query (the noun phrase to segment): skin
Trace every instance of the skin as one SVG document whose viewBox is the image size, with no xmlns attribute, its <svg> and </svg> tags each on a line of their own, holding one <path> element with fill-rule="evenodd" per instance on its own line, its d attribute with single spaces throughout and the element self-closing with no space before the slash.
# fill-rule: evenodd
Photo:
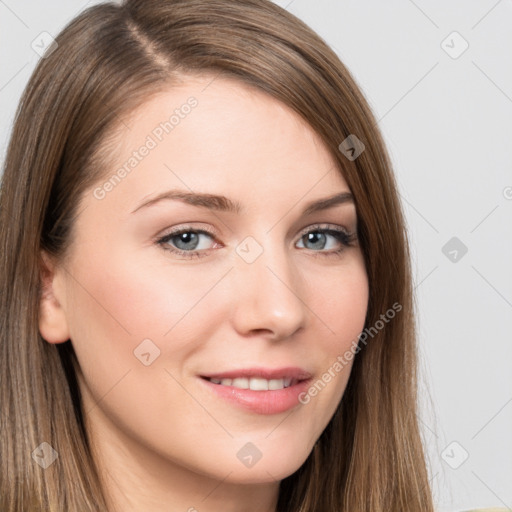
<svg viewBox="0 0 512 512">
<path fill-rule="evenodd" d="M 233 80 L 203 76 L 189 78 L 148 100 L 116 128 L 116 147 L 106 179 L 127 161 L 153 130 L 192 95 L 199 104 L 119 183 L 100 200 L 90 190 L 84 195 L 66 263 L 53 261 L 42 251 L 47 270 L 43 276 L 45 291 L 40 307 L 39 332 L 48 343 L 72 342 L 79 362 L 78 377 L 88 431 L 113 510 L 264 512 L 275 511 L 279 482 L 301 467 L 341 401 L 351 370 L 352 360 L 309 403 L 278 414 L 260 414 L 238 407 L 211 393 L 197 375 L 239 368 L 298 366 L 311 372 L 315 381 L 344 353 L 363 329 L 368 302 L 368 281 L 362 253 L 356 239 L 347 247 L 330 234 L 308 242 L 306 232 L 318 232 L 314 224 L 355 233 L 357 225 L 356 209 L 352 201 L 306 216 L 301 215 L 306 203 L 350 190 L 321 139 L 297 114 L 262 92 Z M 240 202 L 246 213 L 215 211 L 174 200 L 164 200 L 131 213 L 144 201 L 168 189 L 221 194 Z M 177 228 L 210 229 L 214 236 L 200 235 L 199 245 L 176 237 L 165 246 L 204 253 L 202 257 L 190 259 L 167 251 L 154 241 Z M 152 340 L 161 353 L 149 366 L 143 365 L 133 352 L 145 338 Z M 261 451 L 263 457 L 249 469 L 237 458 L 236 453 L 249 441 Z M 259 244 L 263 253 L 249 264 L 235 250 L 249 236 Z"/>
</svg>

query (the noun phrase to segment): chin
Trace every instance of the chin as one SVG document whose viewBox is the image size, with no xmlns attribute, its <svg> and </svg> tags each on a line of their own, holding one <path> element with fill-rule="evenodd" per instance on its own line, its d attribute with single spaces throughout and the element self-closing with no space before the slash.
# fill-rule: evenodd
<svg viewBox="0 0 512 512">
<path fill-rule="evenodd" d="M 303 452 L 298 449 L 284 454 L 282 450 L 269 451 L 266 455 L 261 453 L 261 457 L 257 461 L 255 457 L 251 462 L 250 457 L 245 458 L 242 453 L 241 460 L 237 460 L 235 465 L 231 462 L 221 469 L 219 468 L 216 473 L 225 475 L 232 472 L 226 480 L 232 483 L 247 484 L 260 484 L 279 481 L 284 479 L 296 472 L 303 464 L 311 452 Z"/>
</svg>

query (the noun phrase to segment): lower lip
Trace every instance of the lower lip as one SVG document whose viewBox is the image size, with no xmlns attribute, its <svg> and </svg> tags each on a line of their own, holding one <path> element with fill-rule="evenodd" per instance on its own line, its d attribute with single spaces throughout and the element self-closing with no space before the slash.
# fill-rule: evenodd
<svg viewBox="0 0 512 512">
<path fill-rule="evenodd" d="M 300 404 L 299 396 L 308 389 L 311 379 L 301 381 L 294 385 L 278 390 L 257 391 L 248 389 L 242 389 L 231 386 L 226 386 L 213 383 L 204 378 L 200 377 L 200 379 L 212 392 L 221 397 L 236 405 L 259 414 L 276 414 L 284 412 Z"/>
</svg>

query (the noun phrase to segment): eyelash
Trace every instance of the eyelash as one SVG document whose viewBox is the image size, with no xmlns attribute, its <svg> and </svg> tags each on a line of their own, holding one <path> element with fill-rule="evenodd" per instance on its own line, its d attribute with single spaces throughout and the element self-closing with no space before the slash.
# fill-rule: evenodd
<svg viewBox="0 0 512 512">
<path fill-rule="evenodd" d="M 300 235 L 299 240 L 308 234 L 313 233 L 320 233 L 333 236 L 342 246 L 338 249 L 327 251 L 312 251 L 317 256 L 332 257 L 340 255 L 347 247 L 351 247 L 357 237 L 355 233 L 350 234 L 343 229 L 328 227 L 328 228 L 316 225 L 309 228 Z M 171 232 L 156 240 L 156 244 L 160 246 L 163 250 L 183 257 L 186 259 L 199 258 L 207 255 L 210 250 L 190 251 L 186 251 L 175 248 L 170 248 L 168 243 L 172 238 L 185 233 L 204 234 L 216 238 L 213 233 L 204 229 L 195 229 L 191 227 L 184 227 Z"/>
</svg>

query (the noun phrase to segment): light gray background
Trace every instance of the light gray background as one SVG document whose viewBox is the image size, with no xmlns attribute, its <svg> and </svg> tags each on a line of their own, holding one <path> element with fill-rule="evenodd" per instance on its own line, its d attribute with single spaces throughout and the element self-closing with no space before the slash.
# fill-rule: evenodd
<svg viewBox="0 0 512 512">
<path fill-rule="evenodd" d="M 304 20 L 333 47 L 359 83 L 377 117 L 393 161 L 407 217 L 414 261 L 421 357 L 421 420 L 438 511 L 443 512 L 487 506 L 512 506 L 512 241 L 512 1 L 431 1 L 393 0 L 389 1 L 281 0 L 275 2 Z M 39 56 L 31 48 L 32 41 L 43 31 L 56 35 L 70 19 L 93 1 L 30 1 L 0 0 L 0 157 L 3 162 L 15 107 Z M 441 250 L 455 236 L 469 249 L 453 263 Z M 457 31 L 470 47 L 455 59 L 465 43 L 451 32 Z"/>
</svg>

